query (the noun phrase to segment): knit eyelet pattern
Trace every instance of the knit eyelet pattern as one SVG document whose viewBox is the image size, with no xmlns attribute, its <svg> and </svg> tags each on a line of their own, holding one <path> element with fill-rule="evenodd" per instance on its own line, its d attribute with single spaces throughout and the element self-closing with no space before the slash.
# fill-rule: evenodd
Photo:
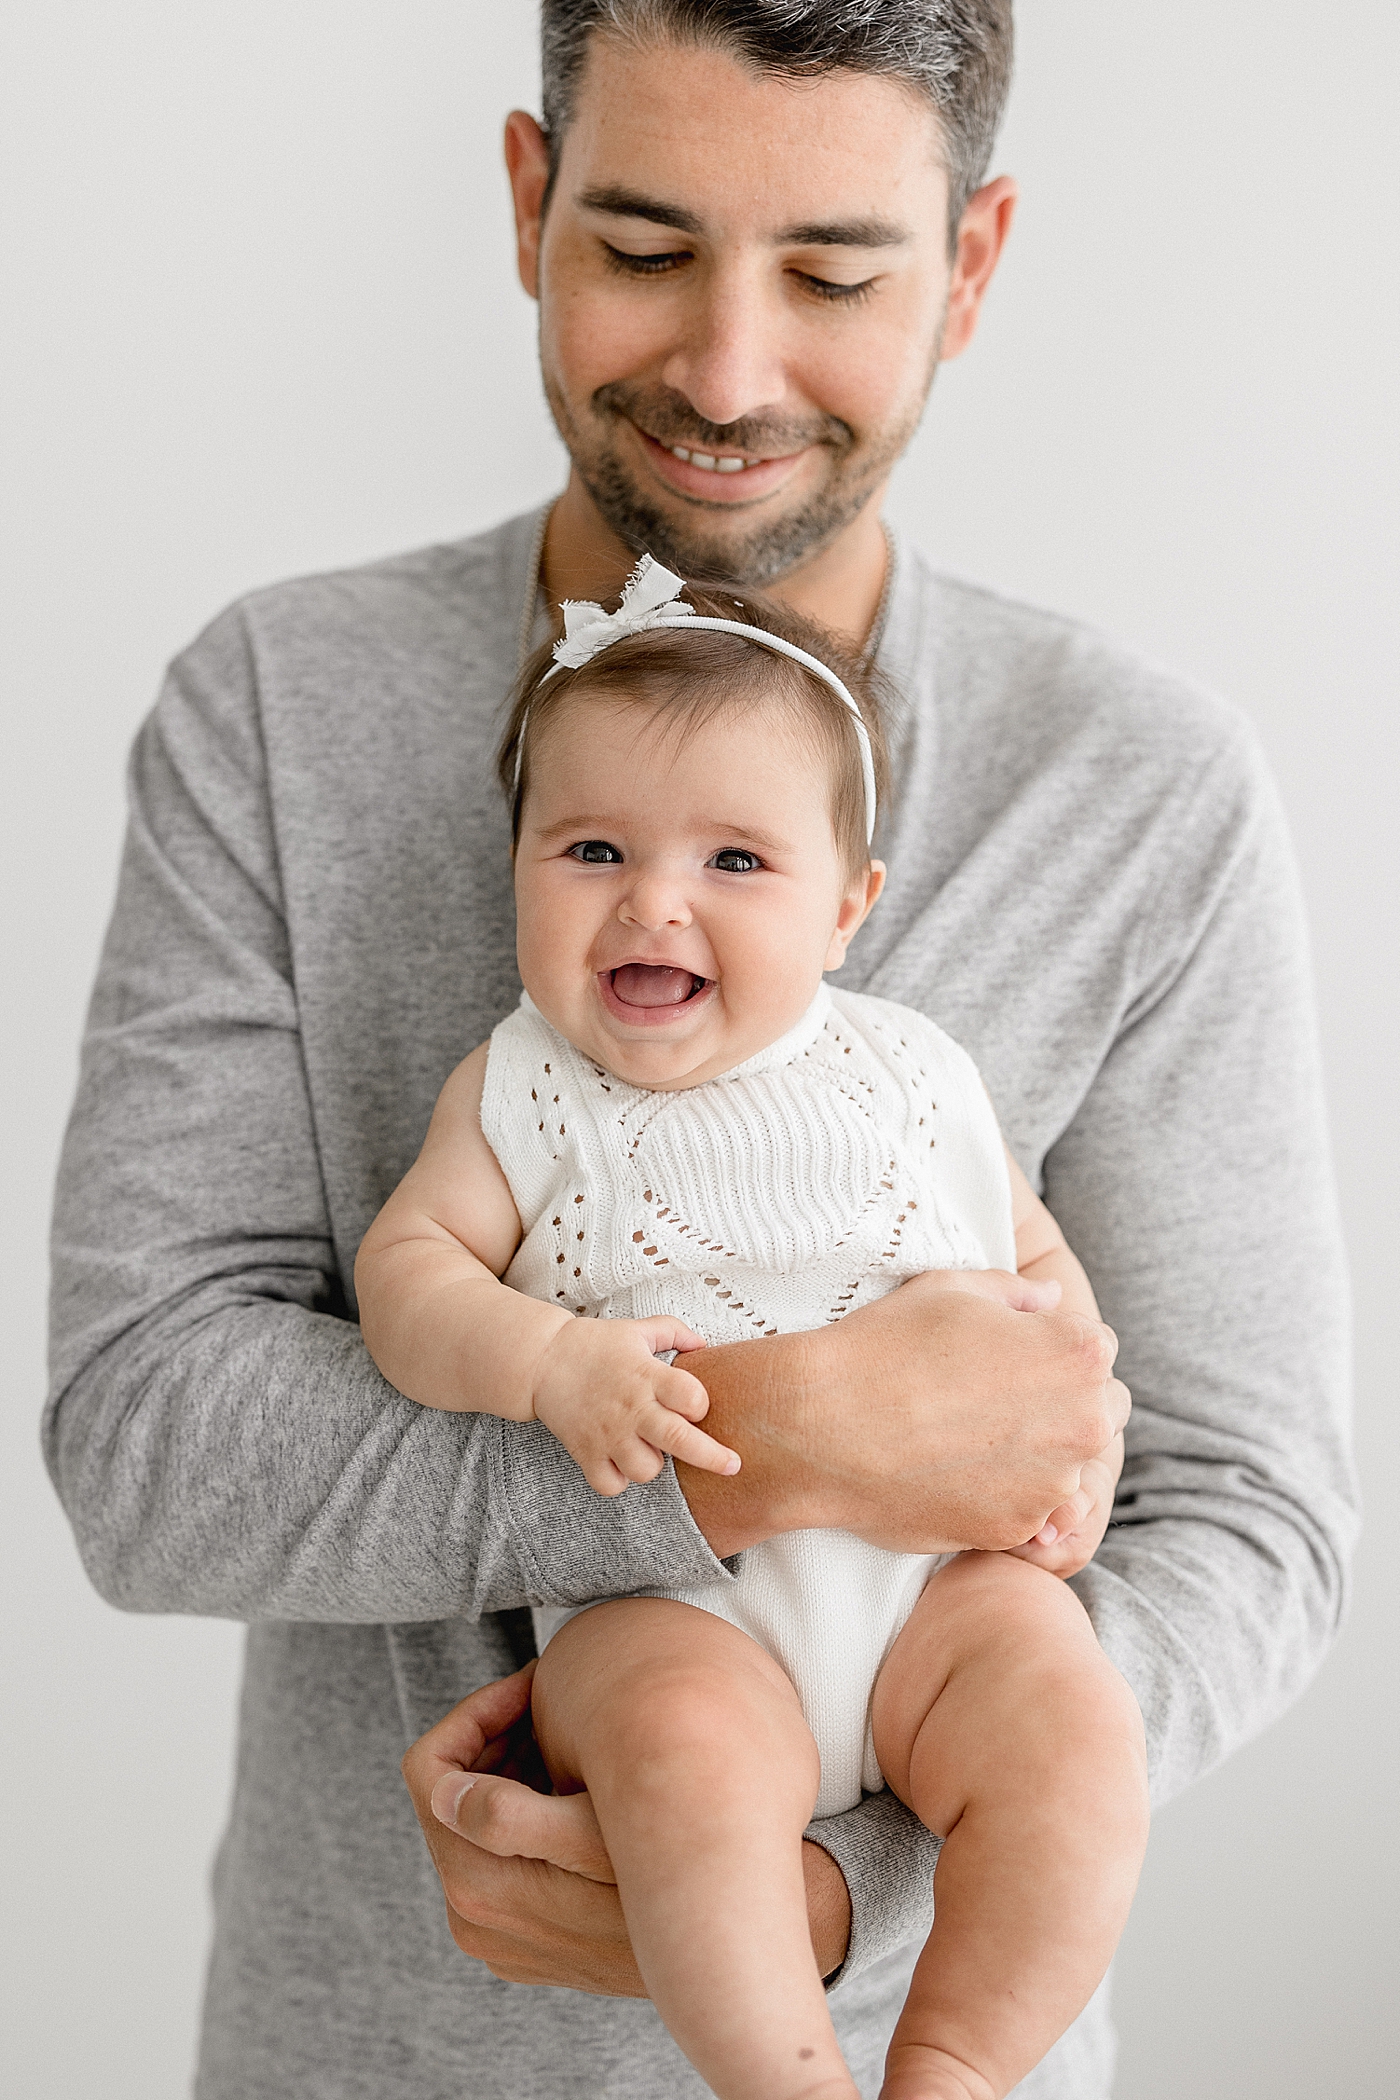
<svg viewBox="0 0 1400 2100">
<path fill-rule="evenodd" d="M 985 1265 L 988 1256 L 966 1219 L 967 1168 L 997 1195 L 1005 1177 L 994 1121 L 971 1061 L 924 1017 L 881 1001 L 823 988 L 810 1010 L 782 1040 L 718 1078 L 673 1093 L 633 1087 L 566 1042 L 527 1000 L 493 1034 L 482 1104 L 482 1128 L 503 1166 L 526 1231 L 506 1281 L 584 1317 L 674 1314 L 715 1344 L 802 1330 L 838 1321 L 923 1269 Z"/>
</svg>

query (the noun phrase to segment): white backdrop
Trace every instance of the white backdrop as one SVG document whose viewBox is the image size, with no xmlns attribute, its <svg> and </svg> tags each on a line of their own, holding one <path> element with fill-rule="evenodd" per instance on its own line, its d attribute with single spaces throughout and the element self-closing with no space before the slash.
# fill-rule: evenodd
<svg viewBox="0 0 1400 2100">
<path fill-rule="evenodd" d="M 186 2092 L 207 1926 L 206 1875 L 228 1791 L 240 1635 L 220 1623 L 119 1618 L 90 1593 L 36 1457 L 47 1197 L 120 838 L 122 755 L 167 657 L 230 596 L 269 579 L 469 532 L 550 492 L 562 471 L 534 372 L 533 310 L 514 284 L 498 128 L 512 102 L 536 106 L 533 6 L 468 0 L 6 0 L 0 12 L 0 209 L 5 213 L 3 443 L 5 1249 L 3 1733 L 3 2082 L 27 2100 L 172 2100 Z M 1019 80 L 997 165 L 1022 176 L 1024 211 L 976 347 L 940 378 L 926 426 L 898 477 L 893 509 L 947 565 L 1099 623 L 1235 697 L 1253 716 L 1284 785 L 1310 897 L 1340 1172 L 1358 1284 L 1362 1448 L 1371 1512 L 1351 1626 L 1315 1689 L 1286 1721 L 1161 1817 L 1120 1968 L 1121 2100 L 1288 2100 L 1392 2091 L 1399 2046 L 1395 1564 L 1390 1521 L 1400 1490 L 1388 1308 L 1396 1269 L 1396 528 L 1394 111 L 1400 19 L 1390 0 L 1184 0 L 1154 10 L 1107 0 L 1022 0 Z"/>
</svg>

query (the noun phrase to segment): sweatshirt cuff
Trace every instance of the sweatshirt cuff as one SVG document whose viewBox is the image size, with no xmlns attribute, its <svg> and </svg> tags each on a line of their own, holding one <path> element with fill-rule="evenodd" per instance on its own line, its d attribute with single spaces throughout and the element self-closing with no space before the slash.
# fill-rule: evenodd
<svg viewBox="0 0 1400 2100">
<path fill-rule="evenodd" d="M 566 1450 L 542 1424 L 501 1422 L 497 1456 L 499 1498 L 527 1602 L 568 1607 L 650 1588 L 689 1588 L 730 1582 L 734 1570 L 715 1557 L 692 1515 L 669 1459 L 654 1482 L 630 1485 L 615 1498 L 596 1494 Z M 477 1608 L 490 1609 L 497 1600 L 482 1600 Z"/>
<path fill-rule="evenodd" d="M 887 1788 L 846 1812 L 811 1823 L 804 1835 L 834 1858 L 846 1881 L 851 1901 L 851 1932 L 845 1961 L 826 1981 L 829 1989 L 845 1983 L 914 1940 L 925 1940 L 933 1924 L 933 1875 L 943 1840 L 931 1834 Z"/>
</svg>

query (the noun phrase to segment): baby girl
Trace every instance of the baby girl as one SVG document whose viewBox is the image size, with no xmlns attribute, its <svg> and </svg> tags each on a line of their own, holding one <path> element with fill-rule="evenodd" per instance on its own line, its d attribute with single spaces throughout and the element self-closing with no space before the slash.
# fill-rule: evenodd
<svg viewBox="0 0 1400 2100">
<path fill-rule="evenodd" d="M 567 605 L 565 639 L 526 666 L 503 749 L 502 775 L 514 812 L 521 1006 L 446 1082 L 419 1159 L 367 1234 L 355 1272 L 364 1337 L 388 1380 L 421 1405 L 544 1422 L 603 1495 L 655 1477 L 666 1459 L 727 1474 L 741 1461 L 702 1430 L 708 1396 L 672 1353 L 824 1325 L 925 1272 L 1001 1268 L 1059 1287 L 1065 1309 L 1096 1316 L 1085 1274 L 1003 1145 L 991 1106 L 968 1056 L 917 1012 L 827 987 L 885 880 L 869 852 L 885 759 L 872 674 L 787 611 L 692 588 L 644 561 L 616 614 Z M 807 1824 L 886 1784 L 941 1839 L 936 1916 L 887 2058 L 887 2100 L 993 2100 L 1019 2082 L 1079 2012 L 1104 1974 L 1128 1911 L 1146 1837 L 1144 1751 L 1138 1710 L 1066 1584 L 1104 1534 L 1122 1442 L 1084 1472 L 1090 1515 L 1056 1513 L 1019 1554 L 897 1555 L 840 1532 L 796 1532 L 753 1549 L 714 1587 L 536 1611 L 535 1731 L 557 1789 L 590 1792 L 647 1992 L 682 2048 L 721 2100 L 853 2096 L 808 1935 L 800 1843 Z"/>
</svg>

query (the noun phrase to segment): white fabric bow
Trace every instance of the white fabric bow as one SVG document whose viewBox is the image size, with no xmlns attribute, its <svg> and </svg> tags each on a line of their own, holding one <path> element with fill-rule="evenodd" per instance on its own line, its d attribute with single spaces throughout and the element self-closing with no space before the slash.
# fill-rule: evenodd
<svg viewBox="0 0 1400 2100">
<path fill-rule="evenodd" d="M 624 637 L 657 626 L 695 617 L 694 608 L 678 599 L 685 582 L 644 553 L 624 588 L 617 611 L 610 614 L 594 601 L 562 601 L 565 634 L 554 646 L 553 657 L 558 668 L 578 669 L 610 644 Z"/>
</svg>

